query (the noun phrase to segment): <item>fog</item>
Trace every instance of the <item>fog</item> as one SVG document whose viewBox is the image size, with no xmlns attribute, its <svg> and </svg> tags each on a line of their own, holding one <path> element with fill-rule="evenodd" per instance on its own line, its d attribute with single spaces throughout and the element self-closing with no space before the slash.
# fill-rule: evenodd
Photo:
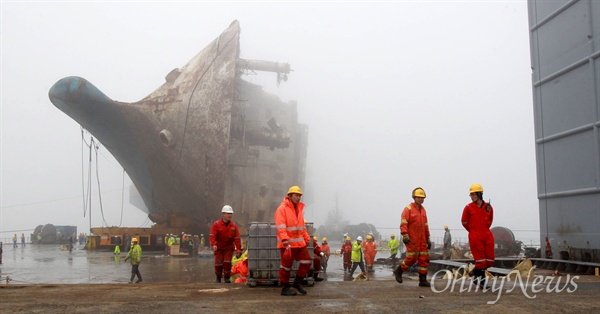
<svg viewBox="0 0 600 314">
<path fill-rule="evenodd" d="M 309 127 L 307 171 L 303 189 L 307 206 L 306 218 L 319 226 L 336 206 L 351 224 L 372 223 L 386 236 L 398 232 L 401 211 L 411 200 L 411 190 L 419 185 L 428 193 L 425 202 L 433 237 L 442 237 L 444 225 L 449 225 L 456 238 L 467 237 L 459 222 L 463 207 L 469 202 L 468 189 L 473 182 L 483 184 L 485 197 L 495 208 L 494 226 L 506 226 L 527 243 L 539 241 L 539 217 L 537 197 L 533 109 L 526 1 L 495 1 L 289 2 L 125 2 L 2 2 L 1 111 L 1 186 L 0 237 L 4 241 L 14 233 L 30 233 L 38 224 L 77 225 L 80 233 L 105 224 L 135 227 L 152 225 L 143 212 L 129 203 L 128 189 L 131 182 L 120 166 L 102 145 L 98 151 L 98 168 L 103 216 L 100 212 L 95 161 L 92 167 L 93 183 L 92 218 L 84 210 L 88 169 L 88 151 L 82 142 L 81 126 L 51 104 L 47 91 L 57 80 L 71 75 L 84 77 L 115 101 L 132 102 L 142 99 L 163 83 L 165 75 L 175 68 L 181 67 L 237 19 L 241 26 L 241 58 L 286 62 L 293 66 L 288 81 L 278 85 L 274 73 L 244 77 L 285 101 L 297 100 L 300 121 Z"/>
</svg>

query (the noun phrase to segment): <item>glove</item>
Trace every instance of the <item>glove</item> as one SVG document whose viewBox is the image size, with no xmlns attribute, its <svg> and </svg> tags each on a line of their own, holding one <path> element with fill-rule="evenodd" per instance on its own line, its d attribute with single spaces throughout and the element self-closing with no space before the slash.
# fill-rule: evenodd
<svg viewBox="0 0 600 314">
<path fill-rule="evenodd" d="M 236 253 L 236 258 L 240 258 L 242 254 L 241 250 L 237 250 Z"/>
<path fill-rule="evenodd" d="M 431 248 L 432 244 L 429 237 L 428 239 L 427 237 L 426 241 L 428 249 L 429 251 Z"/>
<path fill-rule="evenodd" d="M 215 244 L 213 247 L 212 245 L 212 250 L 215 251 L 217 250 L 217 246 Z"/>
<path fill-rule="evenodd" d="M 402 240 L 404 244 L 409 244 L 410 240 L 410 239 L 408 235 L 409 234 L 405 234 L 403 235 L 402 236 Z"/>
<path fill-rule="evenodd" d="M 320 252 L 320 256 L 324 256 L 324 252 Z"/>
<path fill-rule="evenodd" d="M 282 241 L 282 243 L 284 247 L 288 247 L 289 246 L 289 242 L 287 240 L 283 240 L 285 241 Z"/>
</svg>

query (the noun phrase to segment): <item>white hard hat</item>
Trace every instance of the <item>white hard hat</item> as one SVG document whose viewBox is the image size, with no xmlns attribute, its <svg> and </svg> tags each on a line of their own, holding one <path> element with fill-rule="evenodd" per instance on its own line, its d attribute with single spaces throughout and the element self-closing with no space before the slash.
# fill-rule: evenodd
<svg viewBox="0 0 600 314">
<path fill-rule="evenodd" d="M 229 213 L 233 214 L 233 210 L 231 206 L 229 205 L 225 205 L 222 209 L 221 213 Z"/>
<path fill-rule="evenodd" d="M 362 236 L 358 236 L 357 239 L 359 241 L 363 241 L 363 240 Z"/>
</svg>

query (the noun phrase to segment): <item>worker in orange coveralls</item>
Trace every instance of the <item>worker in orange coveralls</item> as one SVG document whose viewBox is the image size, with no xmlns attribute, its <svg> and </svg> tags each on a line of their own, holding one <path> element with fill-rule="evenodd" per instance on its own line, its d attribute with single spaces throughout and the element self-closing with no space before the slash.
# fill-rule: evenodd
<svg viewBox="0 0 600 314">
<path fill-rule="evenodd" d="M 242 253 L 241 248 L 241 242 L 240 233 L 237 225 L 231 220 L 233 212 L 232 206 L 226 205 L 222 209 L 222 218 L 215 222 L 212 226 L 210 232 L 209 239 L 211 247 L 214 253 L 214 266 L 216 277 L 216 282 L 220 283 L 223 276 L 225 283 L 230 283 L 231 269 L 231 262 L 234 250 L 236 251 L 236 257 L 240 257 Z"/>
<path fill-rule="evenodd" d="M 346 236 L 345 241 L 342 246 L 340 251 L 343 257 L 343 263 L 344 271 L 348 273 L 350 272 L 352 264 L 351 257 L 352 251 L 352 247 L 351 238 L 348 236 Z"/>
<path fill-rule="evenodd" d="M 321 268 L 321 257 L 325 255 L 318 243 L 318 237 L 314 235 L 313 240 L 314 251 L 313 262 L 313 277 L 315 281 L 322 281 L 325 279 L 319 277 L 319 275 Z"/>
<path fill-rule="evenodd" d="M 485 287 L 485 270 L 490 267 L 494 266 L 495 259 L 494 246 L 494 236 L 490 230 L 493 220 L 493 209 L 491 205 L 482 200 L 483 190 L 481 184 L 472 184 L 470 188 L 470 197 L 472 202 L 466 205 L 463 211 L 461 222 L 463 226 L 468 232 L 470 248 L 473 255 L 475 267 L 470 275 L 478 282 L 480 286 Z"/>
<path fill-rule="evenodd" d="M 371 234 L 367 234 L 366 236 L 366 240 L 363 244 L 363 249 L 365 261 L 367 268 L 367 272 L 374 272 L 373 266 L 374 264 L 375 257 L 377 253 L 377 246 L 372 235 Z"/>
<path fill-rule="evenodd" d="M 293 261 L 296 260 L 300 263 L 296 272 L 293 287 L 302 294 L 308 293 L 301 284 L 303 279 L 309 271 L 312 264 L 312 259 L 307 249 L 310 238 L 306 229 L 303 213 L 305 204 L 299 201 L 302 195 L 301 189 L 297 186 L 292 186 L 288 191 L 287 195 L 275 212 L 275 225 L 277 229 L 277 235 L 278 241 L 277 246 L 280 250 L 281 264 L 279 271 L 279 281 L 283 286 L 281 295 L 288 296 L 293 296 L 298 294 L 292 288 L 289 282 Z"/>
<path fill-rule="evenodd" d="M 418 263 L 419 282 L 419 286 L 424 287 L 430 287 L 430 283 L 426 279 L 430 259 L 428 250 L 431 246 L 430 235 L 425 207 L 422 206 L 426 196 L 424 189 L 418 187 L 413 190 L 412 195 L 414 202 L 406 206 L 402 212 L 400 228 L 403 243 L 406 245 L 406 257 L 394 271 L 395 278 L 398 283 L 402 283 L 402 273 L 408 270 L 413 264 Z"/>
</svg>

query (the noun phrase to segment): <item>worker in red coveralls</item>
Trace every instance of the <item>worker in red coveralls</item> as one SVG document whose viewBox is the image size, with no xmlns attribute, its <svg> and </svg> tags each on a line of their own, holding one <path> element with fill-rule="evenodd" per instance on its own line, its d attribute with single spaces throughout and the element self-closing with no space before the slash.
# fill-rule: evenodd
<svg viewBox="0 0 600 314">
<path fill-rule="evenodd" d="M 431 246 L 430 235 L 425 207 L 422 205 L 426 197 L 425 190 L 419 187 L 413 190 L 412 194 L 413 202 L 405 207 L 402 213 L 400 228 L 403 243 L 406 245 L 406 257 L 394 271 L 395 278 L 397 282 L 402 283 L 402 273 L 408 270 L 413 264 L 418 263 L 419 282 L 419 286 L 424 287 L 430 287 L 430 283 L 426 279 L 430 259 L 428 250 Z"/>
<path fill-rule="evenodd" d="M 320 269 L 321 271 L 321 257 L 325 255 L 318 243 L 318 237 L 314 235 L 313 240 L 314 251 L 313 262 L 313 277 L 315 281 L 323 281 L 324 279 L 319 277 Z"/>
<path fill-rule="evenodd" d="M 299 201 L 302 195 L 301 189 L 297 186 L 292 186 L 288 191 L 287 195 L 275 212 L 275 223 L 278 241 L 277 246 L 280 250 L 281 264 L 279 271 L 279 281 L 283 286 L 281 295 L 288 296 L 293 296 L 298 294 L 291 288 L 292 286 L 289 282 L 293 261 L 296 260 L 300 263 L 296 272 L 293 287 L 302 294 L 308 293 L 301 284 L 303 279 L 309 271 L 312 263 L 312 259 L 307 249 L 310 238 L 306 229 L 303 213 L 305 204 Z"/>
<path fill-rule="evenodd" d="M 214 266 L 216 277 L 216 282 L 220 283 L 223 276 L 225 283 L 230 283 L 231 269 L 231 262 L 234 250 L 236 251 L 236 257 L 240 257 L 242 253 L 241 246 L 240 232 L 236 224 L 231 220 L 233 212 L 232 206 L 226 205 L 222 208 L 222 218 L 215 222 L 212 226 L 210 232 L 209 239 L 211 247 L 214 253 Z"/>
<path fill-rule="evenodd" d="M 352 246 L 351 239 L 349 236 L 345 236 L 345 241 L 342 246 L 340 251 L 342 256 L 343 256 L 343 263 L 344 271 L 348 273 L 351 271 L 352 261 L 351 262 Z"/>
<path fill-rule="evenodd" d="M 377 246 L 372 235 L 373 234 L 367 234 L 366 237 L 366 241 L 362 244 L 363 248 L 364 256 L 367 268 L 367 272 L 374 272 L 373 266 L 374 264 L 375 257 L 377 253 Z"/>
<path fill-rule="evenodd" d="M 324 237 L 323 236 L 321 246 L 321 250 L 324 254 L 321 258 L 321 268 L 324 273 L 326 272 L 327 267 L 327 263 L 329 258 L 331 254 L 330 248 L 328 244 L 327 239 L 328 238 Z"/>
<path fill-rule="evenodd" d="M 468 232 L 469 242 L 474 261 L 475 267 L 470 274 L 481 287 L 485 287 L 485 270 L 490 267 L 494 266 L 495 259 L 494 246 L 494 236 L 490 230 L 493 220 L 493 209 L 491 205 L 482 200 L 483 190 L 481 184 L 472 184 L 470 188 L 470 197 L 472 202 L 466 205 L 463 211 L 461 222 L 463 226 Z"/>
</svg>

